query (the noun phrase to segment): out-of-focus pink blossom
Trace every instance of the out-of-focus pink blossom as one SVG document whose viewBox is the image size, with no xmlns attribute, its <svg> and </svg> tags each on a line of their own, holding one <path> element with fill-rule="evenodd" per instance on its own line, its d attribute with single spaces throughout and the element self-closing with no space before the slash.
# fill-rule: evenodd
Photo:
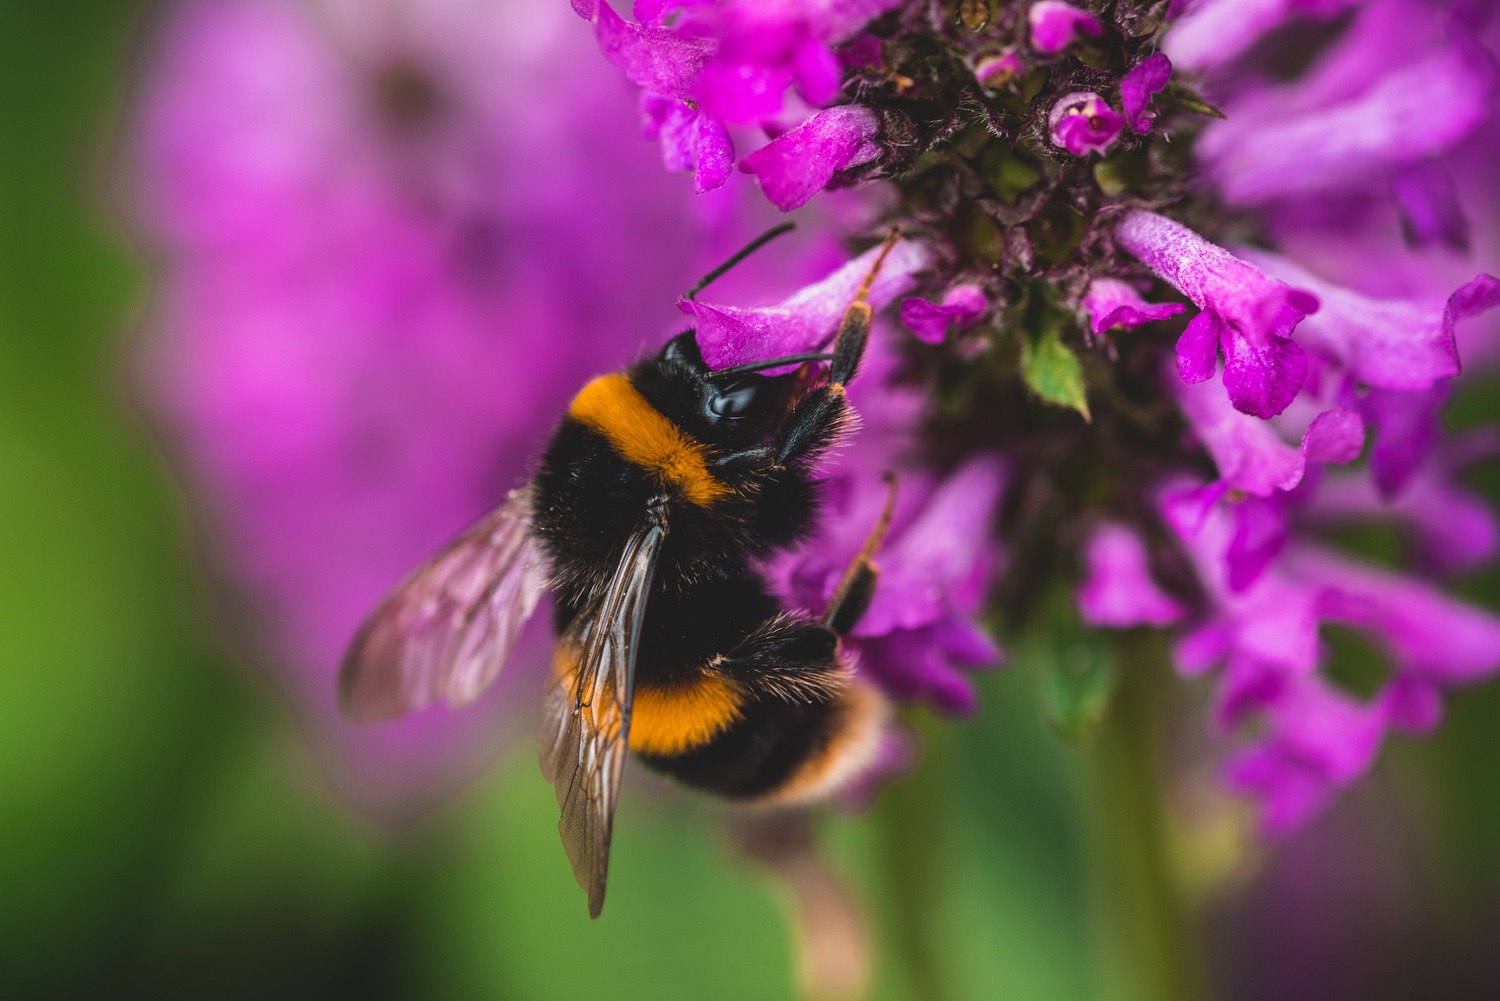
<svg viewBox="0 0 1500 1001">
<path fill-rule="evenodd" d="M 1077 598 L 1079 610 L 1084 622 L 1090 625 L 1119 628 L 1147 625 L 1164 626 L 1178 622 L 1187 611 L 1181 603 L 1164 592 L 1151 577 L 1147 550 L 1138 535 L 1126 525 L 1115 523 L 1097 525 L 1086 546 L 1084 576 Z"/>
<path fill-rule="evenodd" d="M 715 224 L 695 211 L 633 135 L 630 104 L 586 39 L 570 40 L 567 11 L 526 11 L 504 5 L 411 0 L 399 21 L 279 0 L 186 3 L 170 11 L 157 42 L 152 73 L 136 116 L 140 199 L 135 228 L 159 260 L 144 389 L 178 444 L 185 474 L 197 485 L 228 576 L 256 611 L 261 642 L 245 653 L 265 663 L 346 792 L 374 810 L 401 810 L 450 788 L 507 732 L 495 719 L 506 707 L 531 706 L 547 658 L 545 622 L 537 622 L 490 699 L 470 713 L 431 712 L 377 729 L 345 725 L 334 710 L 334 671 L 357 622 L 405 573 L 525 479 L 551 425 L 582 381 L 653 348 L 671 329 L 673 296 L 756 227 Z M 495 85 L 496 64 L 571 98 L 543 111 L 528 94 Z M 615 147 L 608 158 L 573 153 L 601 140 Z"/>
<path fill-rule="evenodd" d="M 1030 6 L 1027 13 L 1031 44 L 1038 52 L 1048 55 L 1054 55 L 1063 51 L 1081 36 L 1099 36 L 1103 30 L 1099 20 L 1086 11 L 1062 0 L 1039 0 Z"/>
<path fill-rule="evenodd" d="M 1230 729 L 1252 719 L 1261 721 L 1260 733 L 1227 766 L 1231 782 L 1263 800 L 1262 822 L 1272 831 L 1290 830 L 1323 807 L 1334 793 L 1364 773 L 1388 730 L 1417 735 L 1431 730 L 1439 716 L 1445 691 L 1491 677 L 1500 669 L 1500 617 L 1457 601 L 1417 579 L 1379 570 L 1304 543 L 1289 547 L 1285 556 L 1248 586 L 1233 586 L 1229 556 L 1235 540 L 1232 504 L 1184 483 L 1163 494 L 1164 519 L 1178 532 L 1208 591 L 1212 616 L 1178 643 L 1178 667 L 1196 675 L 1220 665 L 1217 712 L 1220 723 Z M 1381 647 L 1390 660 L 1390 678 L 1368 699 L 1341 691 L 1319 673 L 1327 657 L 1318 632 L 1325 622 L 1356 629 Z"/>
</svg>

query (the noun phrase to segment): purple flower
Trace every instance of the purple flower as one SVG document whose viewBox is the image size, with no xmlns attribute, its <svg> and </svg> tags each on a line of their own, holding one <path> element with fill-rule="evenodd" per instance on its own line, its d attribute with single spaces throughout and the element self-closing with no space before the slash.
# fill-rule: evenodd
<svg viewBox="0 0 1500 1001">
<path fill-rule="evenodd" d="M 838 172 L 870 161 L 879 154 L 879 146 L 873 141 L 880 123 L 868 109 L 855 105 L 826 109 L 744 158 L 739 169 L 756 176 L 766 197 L 782 211 L 789 211 L 804 204 L 827 185 Z"/>
<path fill-rule="evenodd" d="M 1138 133 L 1147 133 L 1156 115 L 1146 110 L 1152 96 L 1163 89 L 1169 80 L 1172 69 L 1171 63 L 1167 56 L 1161 53 L 1154 53 L 1137 64 L 1122 78 L 1120 86 L 1121 104 L 1125 119 L 1132 130 Z"/>
<path fill-rule="evenodd" d="M 996 89 L 1004 86 L 1024 72 L 1025 66 L 1019 53 L 1013 48 L 997 55 L 993 55 L 982 58 L 975 64 L 974 73 L 977 80 L 987 88 Z"/>
<path fill-rule="evenodd" d="M 1132 285 L 1121 280 L 1107 277 L 1096 277 L 1091 282 L 1081 302 L 1089 317 L 1093 334 L 1102 334 L 1114 328 L 1131 329 L 1146 323 L 1168 318 L 1181 312 L 1185 307 L 1179 303 L 1154 304 L 1146 302 Z"/>
<path fill-rule="evenodd" d="M 881 249 L 876 247 L 774 306 L 742 307 L 716 305 L 700 300 L 679 300 L 679 309 L 693 317 L 698 339 L 705 361 L 713 368 L 731 367 L 753 361 L 821 350 L 832 340 L 839 320 Z M 869 302 L 878 309 L 912 287 L 915 274 L 927 266 L 930 258 L 925 246 L 913 240 L 895 244 L 870 291 Z"/>
<path fill-rule="evenodd" d="M 696 190 L 700 193 L 721 187 L 731 175 L 735 157 L 733 143 L 723 125 L 680 100 L 643 91 L 640 97 L 645 138 L 660 140 L 664 165 L 669 172 L 694 172 Z"/>
<path fill-rule="evenodd" d="M 1430 732 L 1440 720 L 1445 690 L 1493 676 L 1500 664 L 1500 621 L 1491 614 L 1452 600 L 1426 585 L 1309 549 L 1292 554 L 1288 570 L 1316 591 L 1319 618 L 1356 628 L 1380 644 L 1391 658 L 1392 676 L 1368 702 L 1338 691 L 1319 676 L 1292 679 L 1266 708 L 1267 732 L 1228 766 L 1231 782 L 1259 796 L 1266 803 L 1262 821 L 1273 833 L 1293 828 L 1323 807 L 1333 792 L 1358 778 L 1368 767 L 1387 730 L 1419 736 Z"/>
<path fill-rule="evenodd" d="M 1309 463 L 1347 463 L 1358 457 L 1364 442 L 1364 425 L 1357 411 L 1342 405 L 1321 411 L 1313 404 L 1303 409 L 1301 426 L 1289 428 L 1301 442 L 1295 449 L 1284 442 L 1277 427 L 1285 427 L 1297 414 L 1290 414 L 1279 426 L 1233 409 L 1213 380 L 1195 385 L 1176 382 L 1175 390 L 1183 412 L 1196 436 L 1214 460 L 1227 486 L 1260 497 L 1268 497 L 1277 492 L 1291 490 L 1300 485 Z"/>
<path fill-rule="evenodd" d="M 1114 230 L 1117 242 L 1198 305 L 1202 311 L 1191 321 L 1177 345 L 1178 372 L 1184 382 L 1199 383 L 1215 374 L 1217 350 L 1222 347 L 1226 362 L 1224 384 L 1234 408 L 1264 419 L 1282 413 L 1301 389 L 1308 370 L 1306 354 L 1290 337 L 1302 318 L 1318 310 L 1318 301 L 1312 294 L 1279 282 L 1176 222 L 1154 213 L 1139 210 L 1128 213 Z"/>
<path fill-rule="evenodd" d="M 1245 251 L 1240 255 L 1269 274 L 1312 292 L 1322 306 L 1316 315 L 1308 317 L 1298 329 L 1299 343 L 1339 364 L 1363 384 L 1385 389 L 1411 391 L 1428 389 L 1438 381 L 1457 374 L 1459 366 L 1455 329 L 1456 322 L 1500 305 L 1500 280 L 1483 273 L 1456 290 L 1445 301 L 1425 302 L 1397 299 L 1377 299 L 1322 281 L 1289 260 L 1265 252 Z"/>
<path fill-rule="evenodd" d="M 1434 23 L 1431 14 L 1405 0 L 1374 2 L 1308 80 L 1244 93 L 1226 104 L 1227 118 L 1207 129 L 1197 149 L 1221 193 L 1233 204 L 1251 204 L 1378 180 L 1451 149 L 1488 116 L 1495 84 L 1494 58 L 1476 43 L 1459 35 L 1424 38 L 1421 25 Z"/>
<path fill-rule="evenodd" d="M 734 160 L 734 146 L 727 125 L 757 124 L 776 134 L 786 129 L 779 121 L 787 89 L 792 86 L 812 106 L 829 105 L 839 97 L 844 66 L 831 46 L 855 34 L 864 24 L 895 4 L 895 0 L 813 3 L 731 1 L 717 4 L 652 2 L 635 6 L 638 22 L 625 21 L 606 2 L 574 4 L 579 15 L 593 22 L 601 53 L 642 89 L 647 138 L 661 140 L 668 170 L 694 170 L 699 193 L 723 185 Z M 784 210 L 802 204 L 840 170 L 868 161 L 877 152 L 867 141 L 874 131 L 873 123 L 856 125 L 845 116 L 815 117 L 793 131 L 806 146 L 772 148 L 746 169 L 761 175 L 768 194 Z M 816 183 L 791 161 L 805 154 L 818 156 L 823 179 Z M 682 17 L 668 19 L 667 12 L 682 6 Z"/>
<path fill-rule="evenodd" d="M 1119 523 L 1105 523 L 1096 527 L 1085 548 L 1084 579 L 1077 596 L 1078 607 L 1085 624 L 1122 629 L 1144 625 L 1163 626 L 1179 622 L 1186 610 L 1182 604 L 1162 591 L 1151 577 L 1146 548 L 1137 534 L 1127 526 Z"/>
<path fill-rule="evenodd" d="M 807 3 L 784 0 L 732 0 L 711 6 L 698 6 L 687 11 L 685 26 L 718 40 L 718 49 L 698 82 L 697 99 L 705 111 L 735 123 L 763 122 L 780 112 L 785 90 L 792 85 L 807 103 L 816 106 L 832 103 L 840 93 L 842 66 L 831 46 L 848 39 L 873 18 L 898 5 L 899 0 L 813 0 Z"/>
<path fill-rule="evenodd" d="M 1179 668 L 1195 675 L 1221 664 L 1217 717 L 1226 728 L 1257 717 L 1263 734 L 1233 758 L 1226 770 L 1231 783 L 1263 800 L 1262 822 L 1272 831 L 1289 830 L 1321 809 L 1335 792 L 1366 771 L 1388 728 L 1419 735 L 1436 725 L 1444 690 L 1493 676 L 1500 667 L 1500 618 L 1452 599 L 1419 581 L 1371 568 L 1307 545 L 1292 547 L 1276 565 L 1244 588 L 1232 585 L 1230 556 L 1236 534 L 1233 517 L 1222 502 L 1207 501 L 1200 490 L 1180 486 L 1164 494 L 1164 515 L 1185 543 L 1210 594 L 1213 615 L 1178 644 Z M 1353 627 L 1381 646 L 1391 659 L 1391 678 L 1367 701 L 1338 690 L 1318 672 L 1325 658 L 1318 631 L 1324 622 Z"/>
<path fill-rule="evenodd" d="M 903 300 L 900 309 L 900 321 L 920 340 L 932 344 L 942 344 L 950 327 L 966 328 L 978 321 L 989 307 L 982 288 L 974 284 L 958 284 L 944 292 L 941 302 L 935 303 L 919 297 L 910 297 Z"/>
<path fill-rule="evenodd" d="M 1005 486 L 1003 467 L 994 458 L 979 458 L 940 480 L 920 471 L 897 469 L 900 488 L 895 522 L 881 553 L 882 580 L 870 608 L 853 633 L 860 667 L 896 699 L 924 701 L 945 712 L 963 714 L 976 709 L 976 696 L 969 675 L 976 669 L 998 666 L 1003 652 L 975 621 L 1000 560 L 989 533 Z M 869 464 L 881 458 L 893 459 L 887 442 L 856 443 L 831 472 L 829 514 L 817 543 L 772 570 L 792 602 L 811 611 L 825 608 L 879 513 L 885 497 L 884 485 Z M 864 387 L 855 401 L 862 415 L 883 406 L 885 392 L 878 384 Z"/>
<path fill-rule="evenodd" d="M 1086 156 L 1093 153 L 1104 153 L 1119 135 L 1125 120 L 1098 95 L 1092 92 L 1073 92 L 1057 100 L 1048 115 L 1051 140 L 1074 156 Z"/>
<path fill-rule="evenodd" d="M 1081 35 L 1098 36 L 1102 33 L 1102 27 L 1097 18 L 1076 6 L 1059 0 L 1040 0 L 1031 5 L 1027 14 L 1030 27 L 1030 38 L 1033 48 L 1046 55 L 1054 55 L 1066 49 Z"/>
</svg>

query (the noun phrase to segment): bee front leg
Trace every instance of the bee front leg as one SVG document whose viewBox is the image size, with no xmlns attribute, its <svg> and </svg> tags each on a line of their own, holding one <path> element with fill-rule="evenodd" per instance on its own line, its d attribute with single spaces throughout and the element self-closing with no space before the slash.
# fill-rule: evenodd
<svg viewBox="0 0 1500 1001">
<path fill-rule="evenodd" d="M 822 619 L 824 625 L 839 636 L 847 635 L 857 624 L 867 610 L 873 598 L 879 575 L 879 568 L 874 558 L 890 526 L 897 497 L 897 481 L 894 473 L 886 472 L 883 476 L 887 486 L 887 500 L 881 515 L 845 573 Z"/>
</svg>

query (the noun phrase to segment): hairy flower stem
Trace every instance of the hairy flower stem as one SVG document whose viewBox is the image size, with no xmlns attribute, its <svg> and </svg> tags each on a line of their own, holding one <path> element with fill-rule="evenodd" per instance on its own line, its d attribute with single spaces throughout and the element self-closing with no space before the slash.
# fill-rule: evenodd
<svg viewBox="0 0 1500 1001">
<path fill-rule="evenodd" d="M 1091 868 L 1107 998 L 1123 1001 L 1203 1001 L 1210 996 L 1199 931 L 1183 897 L 1172 865 L 1161 764 L 1167 713 L 1168 660 L 1164 645 L 1156 634 L 1122 634 L 1117 643 L 1118 682 L 1110 711 L 1085 755 L 1085 797 L 1089 814 Z"/>
</svg>

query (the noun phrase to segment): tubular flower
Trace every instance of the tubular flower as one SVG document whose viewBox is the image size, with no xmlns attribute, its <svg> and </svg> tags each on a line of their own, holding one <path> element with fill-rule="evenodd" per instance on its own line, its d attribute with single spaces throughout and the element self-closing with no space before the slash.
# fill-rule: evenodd
<svg viewBox="0 0 1500 1001">
<path fill-rule="evenodd" d="M 845 235 L 869 237 L 895 225 L 916 250 L 899 263 L 902 334 L 885 328 L 865 394 L 869 454 L 904 472 L 928 513 L 900 511 L 887 547 L 903 561 L 926 549 L 931 590 L 919 593 L 893 572 L 876 598 L 865 638 L 861 663 L 894 692 L 965 710 L 971 697 L 953 669 L 998 653 L 971 625 L 984 602 L 1011 631 L 1023 631 L 1038 595 L 1071 594 L 1082 628 L 1171 630 L 1179 673 L 1215 684 L 1214 730 L 1231 742 L 1225 782 L 1261 802 L 1266 828 L 1284 832 L 1308 819 L 1369 768 L 1387 735 L 1431 732 L 1447 693 L 1500 671 L 1500 618 L 1446 596 L 1442 574 L 1473 568 L 1496 551 L 1496 517 L 1454 474 L 1493 444 L 1488 430 L 1446 441 L 1445 406 L 1500 356 L 1496 150 L 1494 31 L 1480 5 L 1409 0 L 1202 0 L 1194 4 L 1020 2 L 957 6 L 931 2 L 771 6 L 757 23 L 781 27 L 749 46 L 740 4 L 699 2 L 664 20 L 637 9 L 636 37 L 661 53 L 650 65 L 682 72 L 678 98 L 734 127 L 756 124 L 769 139 L 741 162 L 777 208 L 818 207 L 838 187 Z M 754 311 L 692 303 L 706 354 L 741 360 L 823 343 L 836 296 L 822 312 L 788 304 Z M 789 595 L 814 608 L 881 490 L 877 477 L 836 474 L 827 551 L 776 569 Z M 1412 536 L 1415 564 L 1376 569 L 1339 547 L 1329 529 L 1374 520 Z M 1371 692 L 1341 682 L 1324 630 L 1359 631 L 1388 657 L 1389 677 Z M 1264 39 L 1320 22 L 1295 73 L 1261 63 Z M 631 63 L 609 55 L 640 86 L 659 87 Z"/>
</svg>

